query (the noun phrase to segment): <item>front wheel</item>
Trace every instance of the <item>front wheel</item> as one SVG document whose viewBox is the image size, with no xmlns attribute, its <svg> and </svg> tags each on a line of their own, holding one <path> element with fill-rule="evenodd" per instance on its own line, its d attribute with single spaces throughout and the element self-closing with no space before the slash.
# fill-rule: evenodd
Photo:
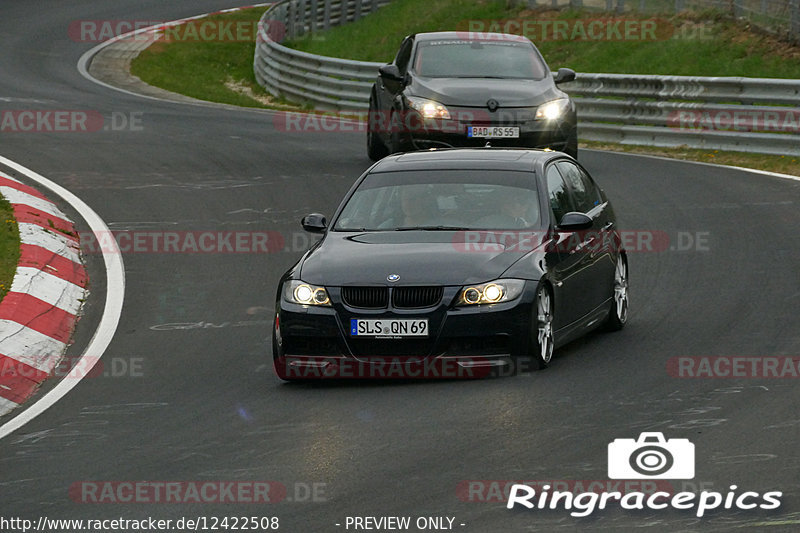
<svg viewBox="0 0 800 533">
<path fill-rule="evenodd" d="M 606 323 L 606 329 L 613 331 L 621 330 L 627 322 L 628 314 L 629 297 L 628 286 L 629 282 L 627 261 L 624 255 L 620 254 L 617 259 L 613 285 L 613 301 Z"/>
<path fill-rule="evenodd" d="M 390 155 L 404 151 L 402 145 L 401 136 L 404 127 L 402 119 L 399 113 L 393 110 L 390 116 L 390 128 L 389 145 L 386 147 Z"/>
<path fill-rule="evenodd" d="M 553 304 L 551 294 L 547 286 L 543 284 L 539 286 L 537 291 L 535 305 L 534 309 L 536 318 L 536 341 L 533 347 L 535 351 L 532 358 L 535 365 L 540 369 L 546 368 L 552 358 L 554 349 L 553 316 Z"/>
<path fill-rule="evenodd" d="M 378 118 L 378 113 L 373 109 L 372 100 L 370 100 L 369 113 L 367 119 L 367 153 L 369 158 L 374 161 L 377 161 L 389 155 L 389 150 L 381 139 L 379 134 L 376 130 L 376 122 Z"/>
</svg>

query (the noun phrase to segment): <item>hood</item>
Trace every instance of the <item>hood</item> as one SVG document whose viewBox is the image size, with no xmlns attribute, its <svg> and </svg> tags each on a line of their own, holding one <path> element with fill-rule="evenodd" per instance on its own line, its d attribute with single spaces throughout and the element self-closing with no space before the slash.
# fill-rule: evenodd
<svg viewBox="0 0 800 533">
<path fill-rule="evenodd" d="M 403 231 L 399 232 L 351 233 L 329 232 L 322 242 L 306 256 L 301 266 L 300 278 L 307 283 L 330 286 L 351 285 L 390 285 L 386 278 L 391 274 L 399 275 L 398 285 L 432 284 L 452 286 L 485 282 L 501 277 L 505 271 L 539 244 L 542 238 L 538 235 L 525 246 L 514 246 L 520 239 L 511 236 L 503 246 L 499 231 L 487 236 L 487 232 L 421 231 Z"/>
<path fill-rule="evenodd" d="M 549 75 L 541 80 L 469 78 L 425 78 L 415 77 L 407 90 L 407 94 L 435 100 L 447 106 L 476 107 L 485 108 L 488 99 L 496 99 L 500 108 L 517 107 L 533 107 L 567 95 L 557 88 Z"/>
</svg>

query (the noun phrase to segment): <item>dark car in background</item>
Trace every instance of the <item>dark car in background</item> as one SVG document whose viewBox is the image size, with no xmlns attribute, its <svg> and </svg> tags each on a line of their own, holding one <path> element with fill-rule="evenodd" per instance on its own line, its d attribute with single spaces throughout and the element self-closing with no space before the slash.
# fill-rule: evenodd
<svg viewBox="0 0 800 533">
<path fill-rule="evenodd" d="M 301 223 L 306 230 L 324 235 L 279 281 L 273 335 L 273 359 L 278 376 L 287 380 L 320 377 L 385 377 L 386 368 L 395 368 L 395 377 L 421 377 L 425 368 L 476 369 L 519 368 L 518 361 L 532 361 L 537 368 L 548 364 L 555 348 L 603 324 L 614 330 L 624 326 L 628 312 L 628 266 L 610 202 L 583 167 L 567 155 L 555 151 L 483 148 L 421 151 L 387 157 L 372 166 L 355 182 L 328 224 L 323 214 L 307 215 Z"/>
<path fill-rule="evenodd" d="M 493 146 L 510 147 L 551 148 L 578 157 L 576 104 L 556 85 L 574 80 L 576 72 L 566 68 L 559 69 L 555 78 L 536 47 L 529 39 L 516 35 L 492 33 L 473 35 L 468 32 L 435 32 L 410 35 L 404 39 L 393 62 L 382 67 L 370 94 L 367 145 L 369 158 L 376 160 L 393 153 L 430 148 L 484 146 L 488 141 Z"/>
</svg>

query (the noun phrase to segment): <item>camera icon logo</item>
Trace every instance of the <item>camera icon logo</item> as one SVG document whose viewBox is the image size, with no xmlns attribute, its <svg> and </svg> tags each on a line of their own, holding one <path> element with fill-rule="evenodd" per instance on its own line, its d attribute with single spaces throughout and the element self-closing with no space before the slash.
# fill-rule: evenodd
<svg viewBox="0 0 800 533">
<path fill-rule="evenodd" d="M 663 433 L 657 432 L 642 432 L 637 439 L 616 439 L 608 445 L 608 474 L 610 479 L 694 479 L 695 463 L 695 445 L 687 439 L 675 439 L 665 440 Z"/>
</svg>

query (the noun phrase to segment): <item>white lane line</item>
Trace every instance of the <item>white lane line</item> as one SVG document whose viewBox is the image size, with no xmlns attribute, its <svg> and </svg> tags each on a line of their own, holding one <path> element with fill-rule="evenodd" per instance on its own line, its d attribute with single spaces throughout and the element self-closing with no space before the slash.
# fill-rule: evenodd
<svg viewBox="0 0 800 533">
<path fill-rule="evenodd" d="M 0 192 L 10 203 L 23 204 L 31 207 L 61 219 L 67 219 L 66 215 L 62 212 L 52 203 L 14 188 L 4 186 L 0 186 Z"/>
<path fill-rule="evenodd" d="M 47 230 L 38 225 L 29 223 L 18 223 L 20 239 L 21 243 L 40 247 L 80 265 L 81 263 L 79 252 L 79 247 L 76 242 L 68 238 L 56 230 Z"/>
<path fill-rule="evenodd" d="M 30 267 L 18 267 L 9 292 L 15 292 L 29 295 L 76 316 L 80 310 L 81 300 L 85 297 L 84 289 L 77 285 L 61 278 L 55 276 L 45 271 Z"/>
<path fill-rule="evenodd" d="M 103 312 L 97 329 L 81 356 L 79 363 L 87 371 L 72 379 L 62 380 L 37 401 L 0 427 L 0 440 L 26 424 L 51 407 L 77 385 L 89 372 L 100 359 L 110 343 L 118 326 L 123 306 L 125 286 L 125 272 L 121 253 L 113 239 L 102 252 L 106 273 L 106 295 Z M 35 172 L 7 158 L 0 156 L 0 163 L 10 168 L 49 189 L 68 203 L 82 216 L 97 239 L 110 232 L 108 226 L 85 202 L 63 187 Z"/>
<path fill-rule="evenodd" d="M 0 339 L 3 344 L 4 355 L 48 374 L 60 359 L 67 347 L 65 343 L 16 322 L 0 319 L 0 331 L 5 332 Z"/>
<path fill-rule="evenodd" d="M 624 155 L 628 156 L 649 158 L 664 161 L 683 163 L 713 167 L 723 169 L 734 169 L 746 172 L 792 180 L 800 181 L 800 176 L 797 176 L 769 171 L 745 167 L 687 160 L 646 154 L 639 154 L 635 153 L 610 151 L 585 148 L 581 150 L 607 154 Z"/>
</svg>

